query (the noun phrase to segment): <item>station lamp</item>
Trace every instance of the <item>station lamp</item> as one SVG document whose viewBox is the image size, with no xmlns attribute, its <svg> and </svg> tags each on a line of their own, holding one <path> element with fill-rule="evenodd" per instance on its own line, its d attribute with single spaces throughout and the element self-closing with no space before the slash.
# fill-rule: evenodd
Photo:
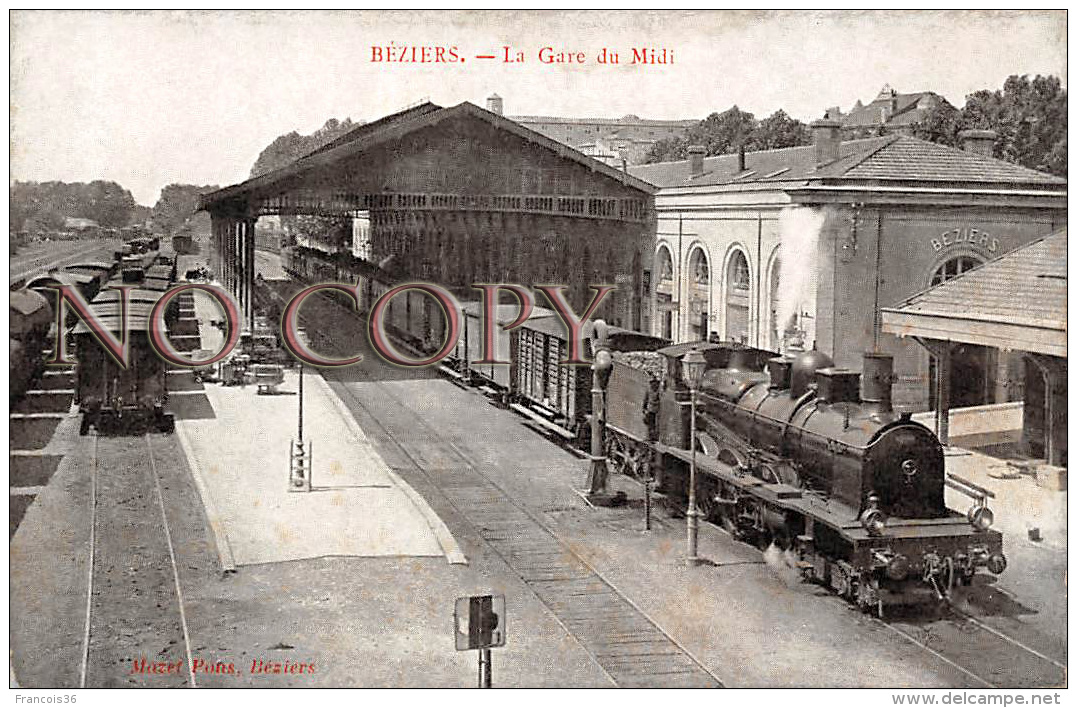
<svg viewBox="0 0 1077 708">
<path fill-rule="evenodd" d="M 699 348 L 693 348 L 684 355 L 681 361 L 681 374 L 690 391 L 690 442 L 691 456 L 687 518 L 688 542 L 688 563 L 699 563 L 698 548 L 698 539 L 699 513 L 696 507 L 696 488 L 697 466 L 696 459 L 697 437 L 696 402 L 697 390 L 706 367 L 706 360 Z"/>
</svg>

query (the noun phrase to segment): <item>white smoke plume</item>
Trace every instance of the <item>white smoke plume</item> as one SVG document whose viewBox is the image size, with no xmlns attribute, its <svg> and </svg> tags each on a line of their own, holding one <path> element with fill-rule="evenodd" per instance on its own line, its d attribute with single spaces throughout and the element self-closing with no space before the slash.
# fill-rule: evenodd
<svg viewBox="0 0 1077 708">
<path fill-rule="evenodd" d="M 776 308 L 779 338 L 793 324 L 794 318 L 806 309 L 814 316 L 816 291 L 818 279 L 818 248 L 819 236 L 825 220 L 823 210 L 807 207 L 795 207 L 782 210 L 779 220 L 779 232 L 781 240 L 779 280 Z M 810 348 L 810 341 L 805 344 Z"/>
<path fill-rule="evenodd" d="M 786 584 L 792 586 L 801 584 L 801 576 L 799 571 L 796 567 L 796 555 L 790 550 L 782 550 L 776 545 L 772 543 L 764 552 L 763 557 L 765 564 Z"/>
</svg>

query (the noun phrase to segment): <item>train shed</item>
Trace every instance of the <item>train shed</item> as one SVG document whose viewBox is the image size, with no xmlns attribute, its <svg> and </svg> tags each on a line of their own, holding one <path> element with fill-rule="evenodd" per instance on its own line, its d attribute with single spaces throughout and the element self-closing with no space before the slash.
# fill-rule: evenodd
<svg viewBox="0 0 1077 708">
<path fill-rule="evenodd" d="M 591 298 L 590 285 L 612 284 L 618 287 L 596 315 L 633 329 L 647 328 L 648 263 L 654 250 L 654 187 L 501 116 L 466 102 L 447 108 L 426 102 L 361 126 L 286 167 L 203 196 L 200 206 L 211 214 L 217 275 L 236 296 L 248 327 L 253 321 L 255 222 L 263 215 L 350 217 L 369 225 L 369 245 L 362 258 L 392 272 L 400 282 L 431 281 L 458 293 L 470 293 L 473 282 L 569 285 L 572 305 L 581 310 Z"/>
</svg>

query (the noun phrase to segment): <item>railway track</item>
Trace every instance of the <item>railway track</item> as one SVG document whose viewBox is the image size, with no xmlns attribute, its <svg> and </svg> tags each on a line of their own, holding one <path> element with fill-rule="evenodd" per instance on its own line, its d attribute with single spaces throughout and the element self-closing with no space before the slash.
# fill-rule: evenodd
<svg viewBox="0 0 1077 708">
<path fill-rule="evenodd" d="M 90 543 L 80 687 L 110 687 L 143 686 L 166 687 L 195 686 L 190 639 L 174 545 L 163 498 L 152 434 L 141 437 L 87 437 L 87 444 L 92 445 L 91 466 Z M 102 468 L 101 460 L 107 460 L 108 468 Z"/>
<path fill-rule="evenodd" d="M 1067 670 L 1065 664 L 1029 646 L 1018 639 L 947 603 L 940 607 L 939 617 L 926 621 L 921 620 L 887 619 L 874 621 L 934 656 L 972 682 L 975 687 L 995 689 L 1061 687 L 1067 685 Z"/>
<path fill-rule="evenodd" d="M 398 430 L 392 421 L 385 424 L 343 385 L 344 396 L 367 413 L 366 419 L 377 425 L 418 470 L 426 474 L 424 460 L 411 454 L 405 445 L 418 436 L 427 447 L 436 447 L 440 461 L 438 475 L 426 475 L 430 480 L 508 566 L 513 569 L 536 596 L 600 666 L 613 683 L 619 686 L 723 687 L 722 680 L 703 665 L 538 520 L 517 504 L 454 444 L 418 420 L 410 419 L 406 430 Z M 388 387 L 367 378 L 368 382 L 378 385 L 383 397 L 403 406 Z"/>
<path fill-rule="evenodd" d="M 872 614 L 865 614 L 866 619 L 918 647 L 950 668 L 956 676 L 970 682 L 974 688 L 1035 688 L 1065 686 L 1067 682 L 1067 668 L 1064 662 L 1055 659 L 954 605 L 950 600 L 938 606 L 934 617 L 926 618 L 920 616 L 902 617 L 919 611 L 911 607 L 881 619 Z M 725 535 L 730 534 L 721 524 L 709 522 Z M 683 504 L 677 506 L 679 512 L 684 513 Z"/>
</svg>

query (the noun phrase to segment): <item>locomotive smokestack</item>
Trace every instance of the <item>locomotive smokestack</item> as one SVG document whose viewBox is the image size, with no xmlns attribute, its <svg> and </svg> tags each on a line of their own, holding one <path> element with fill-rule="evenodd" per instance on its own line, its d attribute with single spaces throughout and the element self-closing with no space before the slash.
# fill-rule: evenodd
<svg viewBox="0 0 1077 708">
<path fill-rule="evenodd" d="M 864 403 L 873 407 L 877 413 L 892 413 L 893 356 L 886 353 L 870 352 L 863 355 L 863 373 L 861 378 L 862 390 L 861 398 Z"/>
</svg>

